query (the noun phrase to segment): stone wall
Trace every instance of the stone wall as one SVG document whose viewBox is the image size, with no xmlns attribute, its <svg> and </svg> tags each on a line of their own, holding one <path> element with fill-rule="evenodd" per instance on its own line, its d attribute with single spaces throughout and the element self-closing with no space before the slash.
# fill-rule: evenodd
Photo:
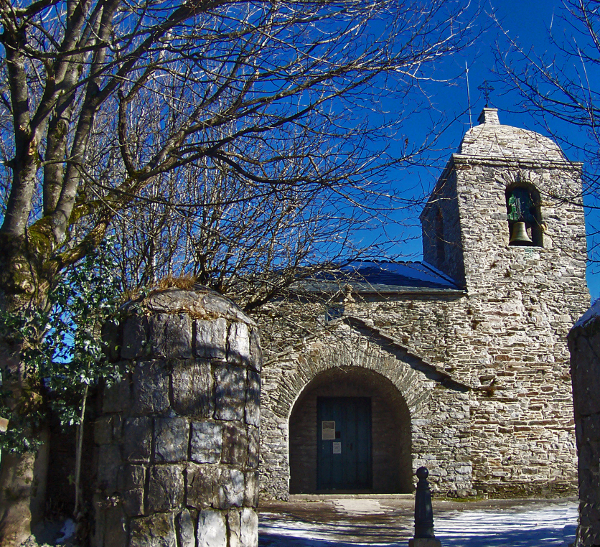
<svg viewBox="0 0 600 547">
<path fill-rule="evenodd" d="M 260 379 L 262 358 L 256 324 L 225 298 L 200 288 L 194 291 L 171 289 L 153 292 L 149 296 L 127 305 L 122 326 L 107 335 L 124 375 L 122 382 L 105 389 L 103 401 L 103 416 L 96 422 L 95 437 L 98 448 L 98 489 L 95 497 L 96 515 L 95 546 L 100 547 L 189 547 L 208 545 L 215 547 L 257 547 L 257 521 Z"/>
<path fill-rule="evenodd" d="M 286 499 L 289 493 L 290 469 L 289 453 L 294 449 L 293 461 L 298 465 L 296 473 L 303 477 L 299 491 L 315 492 L 316 484 L 315 458 L 310 453 L 316 438 L 316 418 L 314 405 L 305 404 L 319 395 L 342 396 L 366 394 L 372 397 L 374 410 L 373 421 L 373 488 L 380 492 L 410 492 L 415 469 L 426 464 L 436 481 L 435 487 L 439 492 L 464 495 L 473 494 L 470 458 L 470 419 L 471 395 L 467 386 L 456 382 L 440 368 L 427 363 L 390 339 L 363 325 L 351 325 L 343 318 L 322 327 L 314 337 L 305 339 L 274 362 L 264 364 L 261 404 L 261 496 Z M 383 407 L 397 416 L 398 430 L 388 431 L 384 420 L 378 420 L 377 406 L 379 398 Z M 302 309 L 316 309 L 308 307 L 288 311 L 295 323 L 301 319 Z M 387 446 L 393 434 L 400 442 L 393 462 L 393 447 Z M 295 440 L 290 430 L 290 422 L 305 436 Z M 318 316 L 312 326 L 319 330 Z M 276 334 L 269 330 L 265 335 Z M 296 478 L 293 487 L 298 488 Z"/>
<path fill-rule="evenodd" d="M 596 302 L 592 308 L 578 322 L 569 334 L 569 347 L 571 354 L 571 373 L 573 385 L 573 395 L 578 457 L 579 495 L 579 523 L 576 546 L 596 547 L 600 545 L 600 376 L 600 302 Z"/>
<path fill-rule="evenodd" d="M 304 333 L 312 332 L 285 353 L 275 356 L 270 353 L 270 338 L 274 335 L 273 347 L 280 347 L 294 338 L 285 328 L 264 334 L 267 360 L 263 372 L 261 455 L 261 496 L 287 497 L 290 475 L 288 455 L 289 421 L 296 403 L 322 372 L 335 367 L 367 368 L 390 380 L 410 410 L 406 419 L 410 432 L 412 474 L 420 465 L 427 465 L 436 481 L 431 486 L 438 492 L 453 495 L 477 492 L 501 496 L 573 492 L 576 482 L 576 466 L 569 369 L 565 354 L 566 346 L 546 323 L 545 337 L 529 342 L 526 332 L 532 332 L 526 310 L 504 316 L 506 331 L 496 330 L 473 311 L 473 301 L 467 296 L 449 298 L 411 295 L 403 298 L 366 299 L 344 304 L 344 316 L 337 324 L 321 325 L 322 315 L 316 313 L 311 322 L 299 306 L 283 315 L 308 326 Z M 507 348 L 498 347 L 503 336 L 507 337 Z M 362 391 L 371 389 L 365 380 Z M 393 379 L 404 374 L 401 383 Z"/>
<path fill-rule="evenodd" d="M 454 154 L 436 185 L 422 214 L 424 258 L 465 290 L 398 290 L 381 294 L 366 290 L 340 290 L 339 294 L 305 294 L 305 300 L 275 302 L 257 315 L 266 348 L 266 363 L 264 372 L 263 421 L 264 495 L 286 496 L 289 473 L 287 427 L 295 404 L 317 375 L 330 367 L 366 367 L 391 380 L 397 370 L 410 372 L 410 383 L 395 385 L 409 407 L 413 470 L 425 464 L 440 481 L 433 487 L 443 492 L 485 492 L 497 496 L 563 493 L 575 490 L 576 464 L 567 332 L 590 304 L 585 279 L 586 244 L 579 164 L 567 162 L 557 145 L 543 136 L 521 129 L 500 125 L 495 109 L 484 109 L 482 124 L 466 133 L 459 154 Z M 540 195 L 541 246 L 511 246 L 505 193 L 518 185 L 533 189 Z M 327 323 L 327 307 L 338 305 L 339 323 Z M 327 339 L 327 355 L 318 347 Z M 438 236 L 444 238 L 441 251 Z"/>
</svg>

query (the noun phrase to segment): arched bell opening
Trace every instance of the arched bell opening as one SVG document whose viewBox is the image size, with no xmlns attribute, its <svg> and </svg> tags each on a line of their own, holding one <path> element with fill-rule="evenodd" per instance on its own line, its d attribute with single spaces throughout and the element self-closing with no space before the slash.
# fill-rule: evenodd
<svg viewBox="0 0 600 547">
<path fill-rule="evenodd" d="M 509 246 L 543 246 L 542 235 L 542 220 L 540 206 L 540 196 L 538 191 L 531 185 L 518 185 L 507 188 L 506 193 L 507 216 L 509 227 Z"/>
<path fill-rule="evenodd" d="M 358 367 L 339 367 L 323 372 L 307 385 L 293 407 L 289 423 L 290 494 L 340 491 L 378 493 L 407 493 L 412 491 L 411 425 L 410 412 L 403 397 L 391 381 L 376 372 Z"/>
</svg>

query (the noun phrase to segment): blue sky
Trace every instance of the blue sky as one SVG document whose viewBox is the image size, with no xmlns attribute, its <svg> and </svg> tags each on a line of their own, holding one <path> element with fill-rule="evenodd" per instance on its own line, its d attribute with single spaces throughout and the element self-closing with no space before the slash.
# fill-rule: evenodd
<svg viewBox="0 0 600 547">
<path fill-rule="evenodd" d="M 550 136 L 527 111 L 519 111 L 517 96 L 505 92 L 493 80 L 498 77 L 493 73 L 495 44 L 501 31 L 484 15 L 481 22 L 489 27 L 480 37 L 472 48 L 447 61 L 439 73 L 440 77 L 451 72 L 462 73 L 467 62 L 469 69 L 472 120 L 474 125 L 485 102 L 482 92 L 477 89 L 487 79 L 497 89 L 491 93 L 490 104 L 498 109 L 501 123 L 537 131 Z M 550 27 L 555 34 L 561 33 L 564 24 L 557 17 L 561 4 L 560 0 L 493 0 L 483 8 L 488 13 L 493 9 L 504 30 L 526 49 L 532 48 L 537 54 L 554 53 L 548 37 Z M 451 117 L 451 113 L 468 109 L 466 80 L 463 76 L 457 80 L 455 85 L 432 85 L 430 99 L 433 107 Z M 418 227 L 418 211 L 412 211 L 407 221 L 410 225 L 401 237 L 414 237 L 403 244 L 396 247 L 404 259 L 419 260 L 421 250 L 420 231 Z M 441 156 L 446 158 L 457 149 L 463 135 L 469 128 L 469 116 L 464 112 L 446 131 L 440 143 L 444 150 Z M 429 168 L 415 169 L 409 174 L 404 174 L 403 185 L 421 186 L 426 190 L 431 188 L 441 170 L 439 164 Z M 591 263 L 587 274 L 592 300 L 600 297 L 600 265 Z M 576 127 L 556 123 L 551 129 L 562 132 L 573 142 L 583 142 L 585 135 Z M 586 216 L 589 234 L 598 214 L 588 209 Z M 583 160 L 572 150 L 565 150 L 568 158 L 577 161 Z M 588 247 L 592 243 L 588 236 Z"/>
</svg>

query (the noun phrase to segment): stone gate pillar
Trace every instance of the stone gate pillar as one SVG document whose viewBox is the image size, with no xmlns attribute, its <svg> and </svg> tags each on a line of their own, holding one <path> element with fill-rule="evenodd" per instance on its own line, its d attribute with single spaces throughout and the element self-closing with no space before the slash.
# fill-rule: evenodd
<svg viewBox="0 0 600 547">
<path fill-rule="evenodd" d="M 571 356 L 571 376 L 573 387 L 574 414 L 578 457 L 579 501 L 579 523 L 575 545 L 579 546 L 594 547 L 600 545 L 600 370 L 600 301 L 597 301 L 575 325 L 569 334 L 568 339 Z"/>
<path fill-rule="evenodd" d="M 123 381 L 105 390 L 101 418 L 96 422 L 95 437 L 98 448 L 98 482 L 95 500 L 96 526 L 94 540 L 96 547 L 256 547 L 258 540 L 257 526 L 260 371 L 262 357 L 256 324 L 229 300 L 206 289 L 184 290 L 174 288 L 155 292 L 126 306 L 125 318 L 118 329 L 106 335 L 125 374 Z"/>
</svg>

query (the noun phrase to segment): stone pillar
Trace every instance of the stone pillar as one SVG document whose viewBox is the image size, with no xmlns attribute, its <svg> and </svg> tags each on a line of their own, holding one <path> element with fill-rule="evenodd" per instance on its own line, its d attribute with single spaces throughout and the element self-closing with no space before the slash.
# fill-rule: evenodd
<svg viewBox="0 0 600 547">
<path fill-rule="evenodd" d="M 571 376 L 573 387 L 573 395 L 576 437 L 578 457 L 579 503 L 579 523 L 575 545 L 588 547 L 600 545 L 600 370 L 600 301 L 597 301 L 591 309 L 578 321 L 569 334 L 568 340 L 571 357 Z"/>
<path fill-rule="evenodd" d="M 95 438 L 98 448 L 98 481 L 95 499 L 96 523 L 94 541 L 95 547 L 256 547 L 258 542 L 258 522 L 257 518 L 260 372 L 262 358 L 256 324 L 229 300 L 207 289 L 183 290 L 174 288 L 155 292 L 125 306 L 125 318 L 115 332 L 106 333 L 115 360 L 119 360 L 124 376 L 121 382 L 104 390 L 102 416 L 96 422 Z"/>
</svg>

